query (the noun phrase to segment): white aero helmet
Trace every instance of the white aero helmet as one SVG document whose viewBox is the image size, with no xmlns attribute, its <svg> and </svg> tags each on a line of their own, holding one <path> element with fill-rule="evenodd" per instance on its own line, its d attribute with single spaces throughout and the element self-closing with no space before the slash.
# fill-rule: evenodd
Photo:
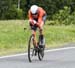
<svg viewBox="0 0 75 68">
<path fill-rule="evenodd" d="M 36 14 L 38 9 L 38 6 L 36 5 L 32 5 L 30 9 L 30 10 L 32 14 Z"/>
</svg>

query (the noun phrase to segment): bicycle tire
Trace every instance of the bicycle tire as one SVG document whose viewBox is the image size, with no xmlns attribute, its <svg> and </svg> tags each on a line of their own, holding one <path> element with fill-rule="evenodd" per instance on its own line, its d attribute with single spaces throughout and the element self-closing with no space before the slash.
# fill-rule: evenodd
<svg viewBox="0 0 75 68">
<path fill-rule="evenodd" d="M 44 55 L 45 43 L 45 36 L 44 38 L 43 38 L 44 40 L 43 44 L 44 42 L 44 47 L 43 48 L 39 48 L 38 53 L 38 57 L 40 61 L 43 60 Z M 39 35 L 39 37 L 39 44 L 41 40 L 40 37 Z"/>
<path fill-rule="evenodd" d="M 33 36 L 32 34 L 29 39 L 28 46 L 28 56 L 29 62 L 32 62 L 31 55 L 32 52 L 31 51 L 31 44 Z M 34 46 L 33 49 L 32 50 L 34 50 Z"/>
<path fill-rule="evenodd" d="M 39 49 L 38 53 L 38 57 L 40 61 L 43 60 L 44 54 L 44 50 L 40 51 Z"/>
</svg>

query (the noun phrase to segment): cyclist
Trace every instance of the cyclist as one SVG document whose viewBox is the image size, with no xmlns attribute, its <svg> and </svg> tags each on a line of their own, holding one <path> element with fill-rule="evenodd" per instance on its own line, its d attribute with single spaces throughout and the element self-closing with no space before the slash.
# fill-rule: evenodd
<svg viewBox="0 0 75 68">
<path fill-rule="evenodd" d="M 43 35 L 44 37 L 43 32 L 43 25 L 45 24 L 46 16 L 46 12 L 43 8 L 36 5 L 32 5 L 29 10 L 28 12 L 29 22 L 30 26 L 32 30 L 32 33 L 34 37 L 34 43 L 37 49 L 38 46 L 36 38 L 36 34 L 37 26 L 39 28 L 39 32 L 42 40 L 43 40 Z"/>
</svg>

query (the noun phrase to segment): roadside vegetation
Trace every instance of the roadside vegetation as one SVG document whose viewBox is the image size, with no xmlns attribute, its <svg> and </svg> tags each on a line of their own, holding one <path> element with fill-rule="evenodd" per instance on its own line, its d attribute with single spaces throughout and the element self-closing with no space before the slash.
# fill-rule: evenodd
<svg viewBox="0 0 75 68">
<path fill-rule="evenodd" d="M 4 21 L 0 21 L 0 55 L 3 55 L 17 53 L 26 52 L 27 51 L 28 41 L 29 37 L 31 33 L 31 31 L 29 27 L 28 20 L 6 20 Z M 62 25 L 50 25 L 50 21 L 46 21 L 46 23 L 44 27 L 44 33 L 46 40 L 46 48 L 54 48 L 58 47 L 63 46 L 64 43 L 75 42 L 75 25 L 66 25 L 68 26 Z M 25 27 L 25 31 L 24 29 Z M 38 35 L 38 32 L 37 33 Z"/>
<path fill-rule="evenodd" d="M 46 40 L 46 48 L 55 48 L 65 46 L 62 44 L 71 43 L 75 43 L 75 0 L 20 0 L 20 3 L 19 0 L 1 0 L 0 3 L 0 55 L 4 55 L 16 53 L 26 52 L 27 50 L 28 43 L 29 37 L 31 33 L 31 32 L 28 22 L 28 11 L 31 5 L 34 4 L 35 4 L 42 7 L 46 10 L 47 14 L 47 19 L 46 23 L 44 27 L 44 33 Z M 38 35 L 38 32 L 37 33 Z"/>
</svg>

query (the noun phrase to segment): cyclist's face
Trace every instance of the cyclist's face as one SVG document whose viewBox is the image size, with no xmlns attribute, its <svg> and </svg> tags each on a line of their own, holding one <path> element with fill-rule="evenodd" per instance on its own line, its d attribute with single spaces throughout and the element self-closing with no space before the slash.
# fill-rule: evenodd
<svg viewBox="0 0 75 68">
<path fill-rule="evenodd" d="M 38 18 L 38 15 L 33 15 L 33 18 Z"/>
<path fill-rule="evenodd" d="M 38 12 L 39 14 L 38 10 L 35 14 L 32 14 L 33 18 L 38 18 Z"/>
<path fill-rule="evenodd" d="M 38 13 L 34 14 L 32 14 L 33 18 L 38 18 Z"/>
</svg>

